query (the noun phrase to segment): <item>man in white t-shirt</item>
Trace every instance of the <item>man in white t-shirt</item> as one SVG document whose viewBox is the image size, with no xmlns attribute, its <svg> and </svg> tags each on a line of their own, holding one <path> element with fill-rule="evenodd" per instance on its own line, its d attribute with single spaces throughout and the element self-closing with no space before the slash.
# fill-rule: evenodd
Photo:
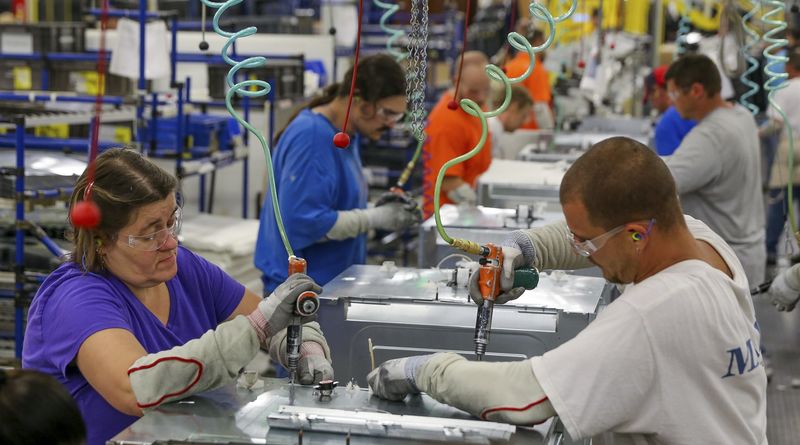
<svg viewBox="0 0 800 445">
<path fill-rule="evenodd" d="M 614 433 L 616 443 L 657 444 L 766 444 L 766 377 L 759 347 L 760 338 L 745 273 L 733 250 L 701 221 L 683 215 L 670 169 L 647 147 L 629 138 L 617 137 L 600 142 L 577 160 L 565 174 L 559 194 L 566 221 L 513 234 L 503 245 L 505 259 L 498 304 L 520 296 L 522 288 L 511 289 L 515 269 L 525 266 L 541 269 L 573 269 L 598 265 L 608 281 L 624 286 L 622 294 L 573 339 L 539 357 L 517 362 L 471 362 L 455 354 L 445 353 L 392 360 L 381 365 L 367 376 L 371 387 L 377 396 L 397 401 L 422 390 L 434 398 L 488 420 L 530 425 L 558 414 L 574 441 L 607 432 Z M 481 300 L 476 278 L 471 285 L 472 299 Z"/>
<path fill-rule="evenodd" d="M 683 139 L 673 155 L 665 160 L 675 179 L 682 209 L 687 214 L 704 222 L 733 248 L 745 270 L 750 286 L 755 287 L 764 282 L 766 258 L 765 237 L 765 223 L 761 174 L 761 155 L 756 123 L 749 111 L 740 105 L 724 101 L 720 93 L 720 76 L 713 62 L 705 55 L 687 54 L 672 62 L 665 75 L 668 94 L 681 118 L 696 120 L 696 124 Z"/>
</svg>

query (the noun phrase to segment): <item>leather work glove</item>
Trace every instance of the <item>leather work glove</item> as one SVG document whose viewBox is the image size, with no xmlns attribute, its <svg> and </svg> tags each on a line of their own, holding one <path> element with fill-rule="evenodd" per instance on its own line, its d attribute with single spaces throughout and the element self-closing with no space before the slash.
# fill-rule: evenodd
<svg viewBox="0 0 800 445">
<path fill-rule="evenodd" d="M 292 274 L 286 281 L 276 288 L 274 292 L 260 302 L 256 310 L 251 313 L 248 317 L 256 329 L 260 341 L 263 347 L 269 338 L 286 328 L 291 322 L 294 316 L 294 311 L 297 298 L 304 292 L 309 291 L 321 294 L 323 289 L 305 274 Z M 301 323 L 307 323 L 314 320 L 315 316 L 301 317 Z"/>
<path fill-rule="evenodd" d="M 502 251 L 504 256 L 503 267 L 501 275 L 501 292 L 495 299 L 495 304 L 504 304 L 519 297 L 527 290 L 523 287 L 519 287 L 513 288 L 515 269 L 522 268 L 525 264 L 525 258 L 520 248 L 517 247 L 516 241 L 507 239 L 502 246 Z M 471 276 L 469 282 L 469 294 L 473 301 L 478 305 L 483 304 L 483 299 L 478 282 L 479 276 L 479 271 L 475 271 Z"/>
<path fill-rule="evenodd" d="M 397 231 L 405 229 L 417 224 L 421 221 L 421 211 L 415 206 L 411 209 L 407 203 L 395 202 L 388 202 L 383 205 L 366 210 L 366 214 L 368 219 L 369 228 L 390 231 Z"/>
<path fill-rule="evenodd" d="M 447 197 L 452 201 L 458 205 L 471 206 L 475 206 L 477 202 L 477 195 L 474 189 L 467 183 L 464 183 L 452 190 L 447 193 Z"/>
<path fill-rule="evenodd" d="M 765 295 L 776 308 L 779 311 L 792 311 L 800 298 L 800 287 L 796 276 L 800 273 L 800 265 L 796 265 L 779 274 L 773 281 Z"/>
<path fill-rule="evenodd" d="M 415 356 L 389 360 L 383 363 L 369 373 L 367 377 L 368 383 L 374 394 L 381 398 L 394 401 L 399 401 L 404 399 L 408 394 L 419 394 L 420 392 L 416 384 L 416 377 L 420 368 L 432 358 L 434 354 L 429 355 Z"/>
<path fill-rule="evenodd" d="M 334 374 L 329 347 L 318 322 L 311 322 L 302 326 L 302 342 L 300 348 L 300 358 L 297 371 L 299 383 L 306 385 L 318 383 L 322 380 L 333 380 Z M 285 329 L 269 339 L 268 349 L 271 357 L 276 361 L 287 367 L 288 361 L 286 355 L 286 339 L 287 333 Z"/>
<path fill-rule="evenodd" d="M 334 376 L 334 371 L 331 363 L 325 355 L 322 348 L 317 342 L 307 341 L 301 344 L 301 357 L 298 364 L 298 378 L 300 383 L 304 385 L 316 384 L 323 380 L 333 380 Z"/>
</svg>

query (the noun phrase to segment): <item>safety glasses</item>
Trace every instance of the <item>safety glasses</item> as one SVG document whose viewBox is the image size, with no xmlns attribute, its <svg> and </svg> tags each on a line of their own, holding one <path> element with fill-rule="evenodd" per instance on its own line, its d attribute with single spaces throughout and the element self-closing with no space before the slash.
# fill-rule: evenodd
<svg viewBox="0 0 800 445">
<path fill-rule="evenodd" d="M 579 255 L 585 257 L 589 257 L 595 253 L 606 244 L 609 239 L 623 231 L 628 223 L 616 227 L 596 237 L 589 240 L 581 241 L 576 240 L 574 234 L 570 232 L 567 233 L 566 237 L 569 241 L 574 251 Z M 656 219 L 650 219 L 644 237 L 648 236 Z"/>
<path fill-rule="evenodd" d="M 138 236 L 130 235 L 127 236 L 127 245 L 132 248 L 144 251 L 155 251 L 161 249 L 166 243 L 170 236 L 176 238 L 180 230 L 182 218 L 182 213 L 179 206 L 167 222 L 167 227 L 150 234 Z"/>
<path fill-rule="evenodd" d="M 384 122 L 392 124 L 396 124 L 403 120 L 405 116 L 405 112 L 399 112 L 387 109 L 383 107 L 379 107 L 376 113 Z"/>
</svg>

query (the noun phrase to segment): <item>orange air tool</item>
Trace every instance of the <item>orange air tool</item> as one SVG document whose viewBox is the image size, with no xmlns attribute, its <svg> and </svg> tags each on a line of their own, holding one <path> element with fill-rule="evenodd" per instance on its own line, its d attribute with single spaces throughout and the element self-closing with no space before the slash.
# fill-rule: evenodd
<svg viewBox="0 0 800 445">
<path fill-rule="evenodd" d="M 300 357 L 300 346 L 302 343 L 302 334 L 301 317 L 306 317 L 314 315 L 318 310 L 320 305 L 318 295 L 310 290 L 301 294 L 297 299 L 294 311 L 292 323 L 287 328 L 286 346 L 287 348 L 287 364 L 290 376 L 290 383 L 294 383 L 297 378 L 297 369 Z M 306 274 L 307 269 L 307 263 L 304 259 L 293 256 L 289 256 L 289 261 L 288 276 L 298 273 Z"/>
<path fill-rule="evenodd" d="M 478 361 L 482 360 L 486 350 L 490 336 L 494 302 L 496 298 L 501 292 L 501 279 L 504 257 L 501 247 L 490 243 L 481 247 L 481 253 L 478 283 L 483 300 L 482 304 L 478 308 L 474 337 L 475 351 Z M 514 282 L 513 287 L 523 287 L 529 290 L 535 288 L 538 283 L 539 277 L 535 269 L 516 269 L 514 276 Z"/>
</svg>

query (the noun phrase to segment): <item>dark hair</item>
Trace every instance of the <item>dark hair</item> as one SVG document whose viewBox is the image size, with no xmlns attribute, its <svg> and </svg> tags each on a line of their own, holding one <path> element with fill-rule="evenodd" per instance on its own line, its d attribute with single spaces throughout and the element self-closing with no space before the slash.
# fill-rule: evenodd
<svg viewBox="0 0 800 445">
<path fill-rule="evenodd" d="M 509 105 L 517 104 L 519 109 L 523 109 L 532 105 L 533 101 L 527 89 L 519 85 L 511 85 L 511 95 Z M 497 91 L 494 98 L 494 106 L 499 106 L 505 98 L 505 88 L 504 88 Z"/>
<path fill-rule="evenodd" d="M 406 82 L 404 70 L 393 57 L 386 54 L 375 54 L 363 58 L 359 61 L 355 89 L 355 95 L 370 103 L 374 103 L 382 99 L 406 94 Z M 325 87 L 321 94 L 315 97 L 295 110 L 284 128 L 277 132 L 274 141 L 275 145 L 287 127 L 303 109 L 310 109 L 322 105 L 328 104 L 338 97 L 346 97 L 350 94 L 353 72 L 353 66 L 346 73 L 341 83 L 335 83 Z"/>
<path fill-rule="evenodd" d="M 670 66 L 666 73 L 665 78 L 666 81 L 672 80 L 678 88 L 686 92 L 694 83 L 698 83 L 704 87 L 707 97 L 712 97 L 721 91 L 721 78 L 716 65 L 709 57 L 701 54 L 686 54 L 674 61 Z"/>
<path fill-rule="evenodd" d="M 0 370 L 0 443 L 7 445 L 32 445 L 36 444 L 77 445 L 85 443 L 86 431 L 78 406 L 64 387 L 51 376 L 32 370 Z"/>
<path fill-rule="evenodd" d="M 628 137 L 612 137 L 595 144 L 572 165 L 565 174 L 560 187 L 560 198 L 562 205 L 576 200 L 585 205 L 591 224 L 608 230 L 629 222 L 655 218 L 659 228 L 668 231 L 683 223 L 682 211 L 679 203 L 675 182 L 667 166 L 655 152 L 646 146 Z"/>
<path fill-rule="evenodd" d="M 101 153 L 95 160 L 95 176 L 90 199 L 99 207 L 102 216 L 100 225 L 93 229 L 77 228 L 73 226 L 71 237 L 74 248 L 70 259 L 87 271 L 97 273 L 103 270 L 102 260 L 97 251 L 100 243 L 114 240 L 120 230 L 134 220 L 137 210 L 146 205 L 166 199 L 169 194 L 177 191 L 178 182 L 175 177 L 162 169 L 135 150 L 122 148 L 114 148 Z M 70 202 L 70 210 L 79 202 L 83 200 L 88 180 L 88 168 L 77 181 Z"/>
</svg>

